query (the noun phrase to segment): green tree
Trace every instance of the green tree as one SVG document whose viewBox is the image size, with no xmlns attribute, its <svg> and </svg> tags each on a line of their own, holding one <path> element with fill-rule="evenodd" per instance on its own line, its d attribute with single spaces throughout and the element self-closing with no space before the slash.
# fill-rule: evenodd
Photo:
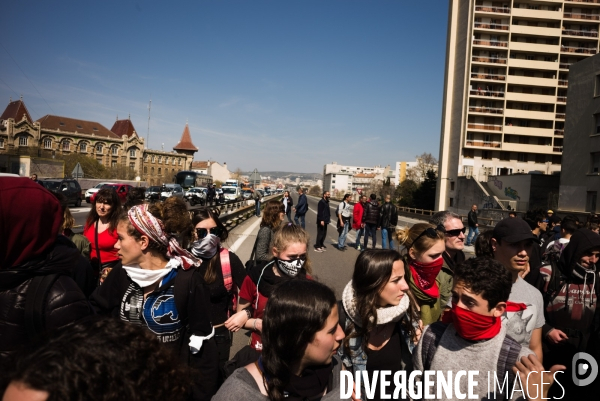
<svg viewBox="0 0 600 401">
<path fill-rule="evenodd" d="M 414 180 L 406 179 L 396 187 L 394 195 L 396 199 L 398 199 L 400 206 L 410 207 L 414 207 L 413 198 L 415 193 L 419 186 Z"/>
<path fill-rule="evenodd" d="M 428 210 L 434 210 L 435 206 L 435 201 L 437 182 L 437 178 L 436 173 L 432 170 L 428 170 L 426 173 L 426 177 L 419 187 L 415 192 L 413 196 L 414 203 L 414 207 L 421 209 Z"/>
<path fill-rule="evenodd" d="M 308 192 L 309 195 L 317 196 L 321 196 L 322 194 L 321 187 L 317 185 L 316 185 L 312 187 L 311 187 Z"/>
<path fill-rule="evenodd" d="M 58 155 L 57 154 L 56 159 L 64 160 L 65 164 L 65 176 L 70 177 L 72 172 L 77 164 L 78 162 L 83 169 L 84 175 L 87 178 L 108 179 L 113 178 L 111 172 L 95 159 L 83 154 L 75 153 L 72 154 L 62 156 Z"/>
</svg>

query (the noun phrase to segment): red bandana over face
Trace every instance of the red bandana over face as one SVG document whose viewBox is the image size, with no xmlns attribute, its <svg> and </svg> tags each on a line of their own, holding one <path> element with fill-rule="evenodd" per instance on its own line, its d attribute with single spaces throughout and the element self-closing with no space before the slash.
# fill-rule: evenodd
<svg viewBox="0 0 600 401">
<path fill-rule="evenodd" d="M 414 283 L 423 293 L 433 298 L 439 298 L 439 288 L 435 280 L 443 265 L 443 259 L 441 256 L 433 262 L 428 264 L 419 263 L 415 261 L 411 261 L 409 265 L 410 267 Z"/>
<path fill-rule="evenodd" d="M 444 313 L 442 322 L 446 324 L 453 323 L 456 331 L 463 338 L 470 341 L 477 341 L 490 339 L 494 337 L 500 332 L 501 326 L 501 319 L 498 317 L 482 315 L 457 306 L 453 301 L 451 310 Z M 524 310 L 527 307 L 523 304 L 508 302 L 507 310 L 512 311 Z"/>
</svg>

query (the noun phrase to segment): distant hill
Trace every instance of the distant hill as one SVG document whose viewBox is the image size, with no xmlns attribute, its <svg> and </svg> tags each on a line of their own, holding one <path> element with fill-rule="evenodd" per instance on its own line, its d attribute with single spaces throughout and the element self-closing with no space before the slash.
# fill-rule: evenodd
<svg viewBox="0 0 600 401">
<path fill-rule="evenodd" d="M 264 177 L 269 175 L 273 179 L 283 178 L 282 179 L 288 178 L 291 180 L 295 180 L 298 176 L 302 180 L 322 180 L 322 173 L 303 173 L 293 172 L 271 171 L 259 171 L 260 175 Z M 249 176 L 253 172 L 251 171 L 249 172 L 243 172 L 243 175 Z"/>
</svg>

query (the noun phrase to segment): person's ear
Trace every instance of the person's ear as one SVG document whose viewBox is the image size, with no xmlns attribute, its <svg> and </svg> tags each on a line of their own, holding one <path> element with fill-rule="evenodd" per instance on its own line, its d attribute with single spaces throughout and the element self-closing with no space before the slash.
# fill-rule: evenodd
<svg viewBox="0 0 600 401">
<path fill-rule="evenodd" d="M 276 259 L 278 256 L 278 252 L 276 247 L 273 247 L 272 250 L 272 254 Z"/>
<path fill-rule="evenodd" d="M 507 306 L 506 302 L 499 302 L 492 310 L 494 318 L 495 317 L 499 317 L 503 315 L 506 310 L 506 306 Z"/>
<path fill-rule="evenodd" d="M 410 247 L 408 251 L 408 253 L 409 257 L 413 260 L 416 260 L 418 256 L 413 247 Z"/>
<path fill-rule="evenodd" d="M 495 238 L 491 238 L 490 243 L 491 246 L 493 251 L 495 252 L 497 251 L 498 243 L 496 239 Z"/>
<path fill-rule="evenodd" d="M 140 245 L 141 250 L 143 251 L 148 249 L 150 242 L 148 236 L 144 235 L 142 235 L 138 242 Z"/>
</svg>

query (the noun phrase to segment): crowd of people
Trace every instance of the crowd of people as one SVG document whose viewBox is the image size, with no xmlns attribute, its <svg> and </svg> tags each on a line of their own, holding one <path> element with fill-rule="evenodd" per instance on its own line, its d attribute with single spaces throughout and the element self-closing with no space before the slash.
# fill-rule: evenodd
<svg viewBox="0 0 600 401">
<path fill-rule="evenodd" d="M 351 278 L 338 301 L 333 291 L 313 274 L 309 236 L 304 227 L 307 201 L 302 191 L 295 207 L 289 193 L 264 205 L 261 224 L 250 260 L 245 263 L 222 244 L 229 235 L 216 210 L 205 207 L 190 212 L 178 197 L 149 205 L 135 195 L 123 206 L 113 189 L 101 189 L 94 199 L 82 235 L 73 233 L 73 219 L 64 201 L 31 180 L 20 178 L 0 178 L 0 329 L 0 392 L 5 400 L 123 399 L 222 400 L 341 400 L 342 371 L 373 377 L 379 372 L 450 371 L 491 372 L 501 384 L 507 375 L 509 385 L 492 395 L 481 376 L 477 384 L 458 381 L 462 393 L 472 392 L 480 400 L 542 399 L 553 396 L 573 401 L 597 396 L 598 381 L 587 387 L 579 387 L 573 375 L 575 353 L 587 352 L 600 362 L 600 310 L 597 305 L 600 240 L 597 221 L 591 219 L 584 228 L 574 216 L 546 216 L 509 217 L 479 233 L 476 207 L 466 222 L 475 231 L 467 237 L 462 217 L 447 210 L 436 213 L 428 222 L 397 229 L 398 213 L 390 198 L 362 197 L 351 211 L 349 196 L 337 207 L 338 249 L 343 250 L 349 229 L 356 229 L 358 252 Z M 325 191 L 318 205 L 315 252 L 322 252 L 330 219 L 329 193 Z M 355 382 L 352 399 L 388 399 L 394 390 L 379 382 Z M 250 332 L 250 344 L 231 356 L 233 333 L 243 329 Z M 476 256 L 467 260 L 464 249 L 467 238 L 475 247 Z M 428 382 L 438 400 L 455 399 Z M 382 231 L 382 249 L 375 249 L 377 230 Z"/>
</svg>

